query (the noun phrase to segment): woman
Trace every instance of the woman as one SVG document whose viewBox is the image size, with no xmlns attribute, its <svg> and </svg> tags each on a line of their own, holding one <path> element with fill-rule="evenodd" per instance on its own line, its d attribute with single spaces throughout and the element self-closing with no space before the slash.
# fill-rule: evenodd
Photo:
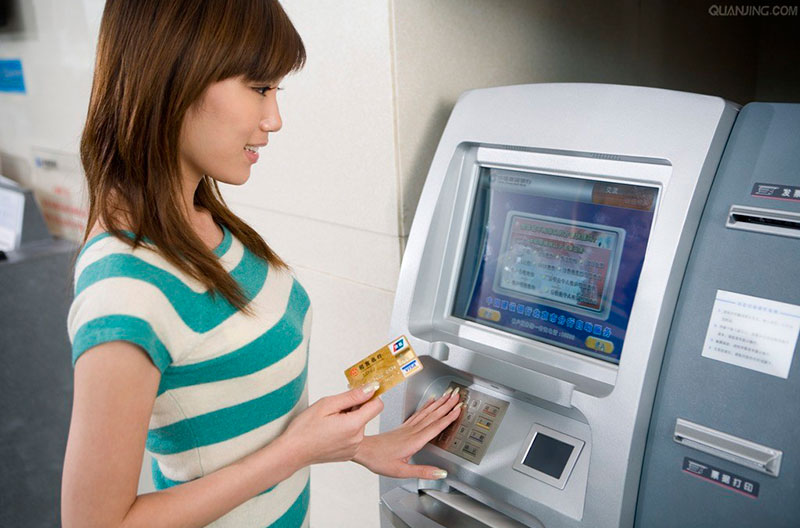
<svg viewBox="0 0 800 528">
<path fill-rule="evenodd" d="M 67 526 L 307 526 L 309 464 L 351 459 L 378 473 L 395 477 L 442 478 L 445 473 L 433 467 L 408 465 L 408 458 L 459 416 L 458 396 L 446 394 L 422 407 L 399 430 L 365 438 L 364 425 L 383 410 L 380 399 L 370 399 L 376 387 L 356 389 L 307 405 L 306 375 L 310 306 L 305 290 L 259 236 L 225 206 L 216 183 L 244 184 L 270 134 L 282 128 L 275 94 L 281 78 L 305 64 L 304 45 L 280 5 L 275 0 L 108 0 L 101 24 L 94 83 L 80 150 L 90 193 L 89 222 L 75 268 L 75 296 L 68 320 L 75 374 L 74 404 L 62 484 L 62 525 Z M 144 445 L 154 457 L 152 470 L 157 492 L 136 497 Z"/>
</svg>

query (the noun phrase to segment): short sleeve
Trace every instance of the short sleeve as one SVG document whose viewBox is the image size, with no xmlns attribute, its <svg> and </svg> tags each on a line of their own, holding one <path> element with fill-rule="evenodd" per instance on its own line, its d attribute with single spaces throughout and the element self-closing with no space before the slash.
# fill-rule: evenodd
<svg viewBox="0 0 800 528">
<path fill-rule="evenodd" d="M 144 280 L 126 275 L 124 267 L 125 259 L 136 258 L 129 255 L 112 254 L 98 257 L 82 254 L 76 264 L 75 276 L 76 280 L 75 295 L 69 311 L 67 322 L 68 332 L 72 348 L 72 358 L 73 368 L 82 354 L 93 347 L 110 341 L 124 341 L 132 343 L 142 348 L 162 374 L 173 361 L 169 348 L 165 325 L 160 314 L 159 295 L 152 295 L 153 287 Z"/>
</svg>

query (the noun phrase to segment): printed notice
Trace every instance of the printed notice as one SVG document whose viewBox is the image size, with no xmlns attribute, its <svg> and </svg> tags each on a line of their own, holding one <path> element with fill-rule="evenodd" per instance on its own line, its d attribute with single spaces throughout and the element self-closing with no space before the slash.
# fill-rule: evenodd
<svg viewBox="0 0 800 528">
<path fill-rule="evenodd" d="M 786 379 L 788 375 L 800 330 L 800 306 L 775 301 L 721 290 L 718 290 L 713 308 L 703 349 L 702 356 Z"/>
</svg>

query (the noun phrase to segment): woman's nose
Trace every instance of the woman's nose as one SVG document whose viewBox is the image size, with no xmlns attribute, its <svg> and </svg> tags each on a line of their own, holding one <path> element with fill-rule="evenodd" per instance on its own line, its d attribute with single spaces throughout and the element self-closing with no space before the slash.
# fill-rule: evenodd
<svg viewBox="0 0 800 528">
<path fill-rule="evenodd" d="M 280 130 L 282 126 L 282 121 L 274 91 L 268 99 L 267 104 L 263 118 L 262 119 L 259 124 L 260 129 L 265 132 L 276 132 Z"/>
</svg>

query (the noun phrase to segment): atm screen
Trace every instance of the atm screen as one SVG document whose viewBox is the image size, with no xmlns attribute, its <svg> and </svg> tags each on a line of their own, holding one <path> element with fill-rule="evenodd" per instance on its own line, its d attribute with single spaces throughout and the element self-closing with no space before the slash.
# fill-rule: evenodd
<svg viewBox="0 0 800 528">
<path fill-rule="evenodd" d="M 555 345 L 580 353 L 618 363 L 653 221 L 657 190 L 650 187 L 482 167 L 453 307 L 454 316 Z"/>
</svg>

